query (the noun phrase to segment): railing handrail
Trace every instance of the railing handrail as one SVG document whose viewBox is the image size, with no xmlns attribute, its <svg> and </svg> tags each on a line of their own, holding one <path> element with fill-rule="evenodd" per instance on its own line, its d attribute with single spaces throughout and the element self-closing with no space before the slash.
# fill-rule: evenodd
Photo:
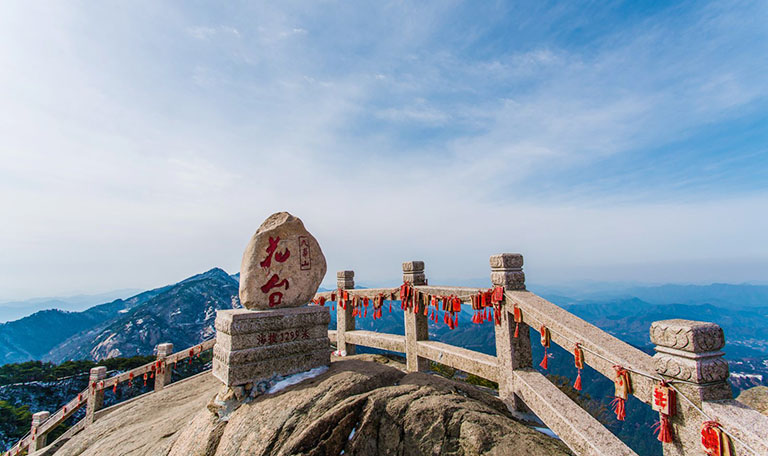
<svg viewBox="0 0 768 456">
<path fill-rule="evenodd" d="M 613 380 L 614 364 L 639 373 L 653 372 L 653 361 L 652 357 L 530 291 L 505 291 L 505 297 L 522 308 L 523 322 L 535 328 L 545 325 L 552 332 L 552 341 L 567 351 L 571 351 L 575 342 L 579 342 L 581 348 L 585 351 L 584 362 L 609 380 Z M 462 306 L 468 305 L 467 298 L 472 295 L 492 289 L 492 287 L 468 287 L 417 285 L 412 287 L 418 291 L 442 296 L 455 295 L 462 300 Z M 372 299 L 382 293 L 399 293 L 399 286 L 367 289 L 344 289 L 350 296 L 366 297 Z M 647 404 L 651 404 L 654 381 L 647 377 L 643 377 L 636 386 L 633 382 L 637 397 Z M 326 291 L 317 293 L 314 298 L 323 297 L 327 299 L 339 291 Z M 597 344 L 592 341 L 596 337 L 603 339 L 603 344 Z M 508 313 L 512 312 L 511 306 L 503 306 L 503 310 Z M 561 328 L 553 329 L 552 322 L 557 322 Z M 546 311 L 559 314 L 553 317 Z M 400 299 L 387 299 L 387 301 L 400 301 Z M 584 329 L 591 333 L 587 338 Z M 546 310 L 540 306 L 546 306 Z M 390 333 L 378 333 L 390 335 Z"/>
<path fill-rule="evenodd" d="M 509 397 L 509 377 L 513 378 L 513 401 L 507 405 L 519 411 L 518 399 L 536 411 L 527 400 L 535 400 L 536 392 L 531 392 L 529 382 L 541 387 L 540 376 L 551 385 L 551 381 L 531 368 L 529 328 L 546 328 L 552 342 L 573 354 L 578 346 L 583 363 L 611 381 L 616 381 L 617 370 L 631 372 L 632 396 L 649 405 L 653 405 L 655 388 L 659 385 L 668 385 L 675 390 L 679 399 L 678 411 L 684 410 L 684 421 L 675 421 L 685 441 L 683 450 L 681 440 L 664 448 L 675 454 L 690 454 L 699 444 L 692 445 L 698 438 L 700 423 L 717 419 L 717 414 L 705 411 L 706 407 L 732 417 L 734 422 L 719 426 L 722 432 L 730 437 L 737 449 L 755 454 L 768 449 L 768 440 L 760 435 L 768 426 L 763 416 L 753 410 L 740 416 L 737 410 L 725 409 L 736 404 L 721 374 L 710 371 L 713 380 L 708 383 L 694 376 L 690 382 L 686 377 L 667 367 L 659 367 L 659 362 L 670 362 L 663 358 L 659 360 L 615 337 L 551 302 L 525 289 L 521 266 L 523 257 L 505 254 L 491 257 L 492 282 L 510 284 L 511 289 L 505 289 L 501 306 L 502 326 L 516 319 L 525 329 L 526 342 L 504 338 L 512 334 L 496 327 L 496 370 L 474 358 L 486 356 L 476 351 L 455 352 L 459 347 L 428 341 L 425 321 L 407 317 L 413 311 L 406 304 L 405 336 L 355 329 L 355 319 L 348 305 L 344 308 L 338 307 L 337 331 L 329 331 L 329 337 L 336 342 L 341 354 L 359 345 L 406 353 L 408 371 L 422 370 L 422 359 L 435 361 L 492 380 L 499 378 L 501 396 L 501 381 L 506 383 L 504 396 Z M 472 295 L 490 291 L 496 287 L 465 287 L 414 285 L 410 281 L 426 283 L 422 262 L 403 262 L 403 279 L 417 296 L 459 297 L 462 306 L 472 302 Z M 354 271 L 340 271 L 337 277 L 339 289 L 316 294 L 312 302 L 328 301 L 335 294 L 346 293 L 350 299 L 383 297 L 385 301 L 400 301 L 400 286 L 369 289 L 354 289 Z M 601 424 L 597 424 L 613 438 L 603 439 L 604 446 L 592 447 L 584 428 L 561 422 L 555 424 L 566 433 L 574 431 L 565 442 L 580 454 L 607 451 L 613 454 L 635 454 Z M 545 401 L 572 400 L 554 386 Z M 707 359 L 722 356 L 716 346 L 714 351 L 692 349 Z M 670 352 L 663 337 L 656 336 L 657 351 Z M 712 325 L 707 323 L 684 321 L 688 328 Z M 550 410 L 549 420 L 556 420 L 557 410 Z M 679 351 L 683 363 L 691 356 Z M 728 395 L 716 389 L 724 384 Z M 499 353 L 500 349 L 506 354 L 503 363 Z M 667 330 L 662 326 L 655 330 L 662 333 Z M 527 388 L 528 398 L 521 397 Z M 425 309 L 419 302 L 416 308 Z M 521 311 L 515 316 L 515 307 Z M 510 364 L 510 352 L 514 361 Z"/>
<path fill-rule="evenodd" d="M 513 410 L 520 411 L 529 407 L 578 454 L 636 454 L 605 427 L 582 409 L 543 375 L 532 368 L 529 328 L 547 328 L 551 341 L 570 352 L 579 346 L 583 362 L 608 379 L 613 381 L 619 367 L 632 373 L 632 395 L 647 404 L 652 404 L 655 386 L 662 381 L 672 386 L 683 401 L 677 410 L 684 409 L 684 421 L 676 421 L 675 428 L 686 434 L 684 447 L 675 446 L 674 454 L 690 454 L 693 433 L 699 433 L 697 424 L 717 413 L 734 418 L 732 430 L 721 428 L 723 432 L 732 437 L 741 449 L 757 453 L 753 448 L 768 449 L 768 441 L 759 434 L 768 424 L 761 415 L 738 415 L 733 400 L 716 400 L 733 397 L 728 389 L 727 396 L 716 390 L 708 390 L 708 395 L 690 399 L 683 392 L 699 393 L 723 380 L 719 373 L 713 373 L 714 382 L 689 381 L 658 366 L 658 360 L 630 345 L 537 295 L 525 290 L 521 255 L 504 254 L 491 257 L 492 283 L 509 285 L 495 300 L 501 300 L 495 316 L 501 316 L 495 323 L 497 356 L 493 356 L 428 339 L 426 310 L 417 314 L 405 303 L 405 336 L 355 329 L 355 319 L 349 306 L 339 307 L 337 330 L 329 330 L 328 334 L 341 350 L 345 347 L 354 353 L 355 344 L 406 353 L 408 372 L 428 369 L 426 362 L 430 360 L 499 382 L 499 395 Z M 89 382 L 88 388 L 18 441 L 7 454 L 29 447 L 36 435 L 43 436 L 84 404 L 88 403 L 86 426 L 93 421 L 93 412 L 102 399 L 90 401 L 106 389 L 151 373 L 159 376 L 163 368 L 215 347 L 215 337 L 196 345 L 170 354 L 159 355 L 157 360 L 111 377 Z M 458 297 L 462 306 L 472 302 L 472 296 L 498 288 L 427 286 L 422 262 L 403 263 L 403 279 L 417 296 Z M 400 301 L 400 287 L 354 289 L 354 271 L 341 271 L 337 276 L 339 290 L 316 293 L 313 300 L 340 301 L 342 291 L 351 298 L 367 298 L 372 301 L 381 297 L 386 301 Z M 724 342 L 721 328 L 708 323 L 684 321 L 687 331 L 708 331 L 709 337 L 715 337 L 712 351 L 692 349 L 694 354 L 708 359 L 723 356 L 717 350 Z M 684 354 L 681 359 L 692 359 L 688 353 L 677 350 L 678 345 L 665 345 L 665 331 L 678 331 L 680 319 L 654 323 L 651 334 L 659 352 Z M 511 336 L 515 317 L 524 330 L 519 339 Z M 720 346 L 713 330 L 700 328 L 713 328 L 720 333 Z M 162 388 L 168 377 L 155 387 Z M 575 423 L 571 415 L 580 417 Z"/>
<path fill-rule="evenodd" d="M 93 388 L 97 391 L 101 391 L 132 379 L 131 375 L 137 379 L 156 370 L 159 361 L 165 365 L 173 364 L 212 349 L 215 344 L 215 337 L 195 345 L 168 355 L 163 359 L 153 361 L 111 377 L 89 384 L 88 387 L 38 425 L 36 436 L 45 434 L 65 420 L 86 404 L 89 390 Z M 28 448 L 30 444 L 31 432 L 28 432 L 12 446 L 7 452 L 3 453 L 4 456 L 11 456 L 24 449 Z"/>
</svg>

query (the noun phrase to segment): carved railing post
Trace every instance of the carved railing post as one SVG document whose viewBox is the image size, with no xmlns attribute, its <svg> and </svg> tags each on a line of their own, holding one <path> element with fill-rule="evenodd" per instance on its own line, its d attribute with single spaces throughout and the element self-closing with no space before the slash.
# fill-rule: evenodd
<svg viewBox="0 0 768 456">
<path fill-rule="evenodd" d="M 47 434 L 38 434 L 38 430 L 41 424 L 45 422 L 49 418 L 50 414 L 48 411 L 41 411 L 33 414 L 30 432 L 31 437 L 31 441 L 29 449 L 29 453 L 36 451 L 45 447 L 47 443 Z"/>
<path fill-rule="evenodd" d="M 344 353 L 347 355 L 354 355 L 356 352 L 356 346 L 346 342 L 345 331 L 355 331 L 355 319 L 353 315 L 353 309 L 351 305 L 351 301 L 346 303 L 346 309 L 343 309 L 339 304 L 342 298 L 341 296 L 337 296 L 337 303 L 336 307 L 337 315 L 337 349 L 339 353 Z M 354 271 L 349 270 L 337 272 L 337 286 L 338 290 L 345 290 L 354 289 Z"/>
<path fill-rule="evenodd" d="M 171 383 L 172 375 L 172 367 L 166 363 L 166 357 L 173 353 L 173 343 L 164 343 L 157 346 L 157 360 L 159 361 L 159 365 L 156 370 L 155 375 L 155 384 L 154 391 L 160 391 L 167 385 Z"/>
<path fill-rule="evenodd" d="M 512 304 L 505 300 L 502 315 L 501 325 L 495 325 L 497 359 L 500 366 L 499 383 L 499 396 L 511 410 L 522 412 L 528 411 L 523 402 L 514 392 L 514 377 L 511 370 L 532 367 L 531 343 L 528 324 L 519 323 L 518 338 L 514 338 L 515 324 L 512 312 Z M 490 256 L 491 278 L 493 286 L 502 286 L 506 290 L 525 290 L 525 276 L 522 270 L 523 258 L 522 254 L 507 253 Z"/>
<path fill-rule="evenodd" d="M 657 373 L 664 378 L 681 381 L 672 384 L 698 407 L 705 401 L 732 399 L 732 392 L 727 380 L 729 376 L 729 368 L 720 349 L 724 347 L 725 342 L 723 330 L 716 324 L 712 323 L 678 319 L 653 322 L 650 329 L 650 340 L 656 345 L 654 359 Z M 702 418 L 690 403 L 679 397 L 677 403 L 677 413 L 671 420 L 675 437 L 673 443 L 663 444 L 665 456 L 701 454 L 701 440 L 700 427 Z"/>
<path fill-rule="evenodd" d="M 105 378 L 106 378 L 107 368 L 103 366 L 91 368 L 90 371 L 88 389 L 88 394 L 86 407 L 85 426 L 93 424 L 95 412 L 103 407 L 104 390 L 98 388 L 98 383 Z"/>
<path fill-rule="evenodd" d="M 418 341 L 428 340 L 428 324 L 427 317 L 421 312 L 415 313 L 412 311 L 404 311 L 405 333 L 405 339 L 407 368 L 408 372 L 429 371 L 429 360 L 418 356 Z M 411 261 L 402 263 L 403 275 L 403 281 L 409 283 L 414 286 L 426 285 L 426 280 L 423 261 Z"/>
</svg>

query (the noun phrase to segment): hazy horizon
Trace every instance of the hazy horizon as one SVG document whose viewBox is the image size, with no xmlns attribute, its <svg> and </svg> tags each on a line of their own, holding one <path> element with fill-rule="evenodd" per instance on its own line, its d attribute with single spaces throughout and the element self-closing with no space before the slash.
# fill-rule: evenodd
<svg viewBox="0 0 768 456">
<path fill-rule="evenodd" d="M 430 279 L 488 276 L 488 256 L 502 252 L 523 252 L 529 284 L 569 281 L 718 282 L 768 281 L 768 60 L 754 57 L 768 54 L 768 6 L 765 2 L 615 3 L 503 2 L 360 2 L 356 3 L 228 2 L 225 6 L 148 0 L 125 4 L 78 2 L 44 4 L 13 0 L 0 3 L 0 270 L 0 301 L 126 288 L 146 289 L 177 281 L 216 265 L 235 272 L 248 239 L 270 213 L 286 210 L 301 218 L 323 247 L 330 272 L 354 268 L 360 283 L 397 282 L 402 260 L 424 259 Z"/>
<path fill-rule="evenodd" d="M 533 290 L 537 288 L 560 289 L 567 289 L 577 293 L 585 292 L 589 290 L 598 291 L 617 291 L 633 288 L 650 288 L 670 285 L 675 286 L 702 286 L 721 285 L 744 286 L 768 286 L 768 281 L 753 280 L 739 281 L 680 281 L 676 282 L 664 281 L 611 281 L 585 278 L 578 280 L 565 280 L 553 282 L 534 282 L 527 280 L 528 288 Z M 78 290 L 57 295 L 36 295 L 12 297 L 6 297 L 0 296 L 0 306 L 31 302 L 61 300 L 65 302 L 80 300 L 99 304 L 110 301 L 99 301 L 91 299 L 106 296 L 112 296 L 124 299 L 146 291 L 177 283 L 192 276 L 209 271 L 215 267 L 203 271 L 199 271 L 173 281 L 165 283 L 155 283 L 143 288 L 130 287 L 102 290 L 95 289 L 89 290 Z M 490 277 L 440 277 L 432 278 L 431 283 L 442 285 L 490 287 Z M 361 287 L 369 287 L 398 286 L 398 277 L 396 273 L 391 280 L 367 280 L 356 277 L 356 284 Z M 320 287 L 326 289 L 335 289 L 335 275 L 330 270 Z M 238 272 L 228 271 L 224 268 L 220 268 L 232 276 Z"/>
</svg>

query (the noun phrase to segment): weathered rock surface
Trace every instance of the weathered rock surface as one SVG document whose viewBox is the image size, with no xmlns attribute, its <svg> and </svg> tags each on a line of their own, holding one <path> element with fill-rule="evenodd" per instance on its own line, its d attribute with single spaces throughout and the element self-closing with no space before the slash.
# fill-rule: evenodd
<svg viewBox="0 0 768 456">
<path fill-rule="evenodd" d="M 224 422 L 205 406 L 221 386 L 208 374 L 162 391 L 160 396 L 142 398 L 97 421 L 62 447 L 56 455 L 140 454 L 186 456 L 217 455 L 349 455 L 564 455 L 570 453 L 563 444 L 512 419 L 502 403 L 468 385 L 425 374 L 406 374 L 400 365 L 378 356 L 362 355 L 333 362 L 326 373 L 275 393 L 261 396 L 235 410 Z"/>
<path fill-rule="evenodd" d="M 133 455 L 137 456 L 152 455 L 166 455 L 177 440 L 178 430 L 185 426 L 193 416 L 205 407 L 213 393 L 220 387 L 220 382 L 209 373 L 199 375 L 155 393 L 139 398 L 102 417 L 97 414 L 97 420 L 89 427 L 77 434 L 57 451 L 54 455 L 94 455 Z"/>
<path fill-rule="evenodd" d="M 756 410 L 765 415 L 768 415 L 768 387 L 764 386 L 757 386 L 741 392 L 737 399 L 740 402 Z"/>
<path fill-rule="evenodd" d="M 325 258 L 316 239 L 307 231 L 300 219 L 286 212 L 281 212 L 272 215 L 265 220 L 251 239 L 246 248 L 241 262 L 240 300 L 247 309 L 261 310 L 299 306 L 307 304 L 315 294 L 326 272 L 327 267 Z"/>
</svg>

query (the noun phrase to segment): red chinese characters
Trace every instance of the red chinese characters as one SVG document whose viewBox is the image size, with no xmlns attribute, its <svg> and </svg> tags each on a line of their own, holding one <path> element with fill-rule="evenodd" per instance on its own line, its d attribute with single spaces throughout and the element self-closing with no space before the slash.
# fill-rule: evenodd
<svg viewBox="0 0 768 456">
<path fill-rule="evenodd" d="M 290 256 L 290 251 L 286 248 L 283 252 L 279 252 L 275 253 L 277 248 L 280 241 L 280 237 L 275 238 L 269 237 L 269 245 L 267 248 L 266 253 L 269 255 L 260 263 L 260 267 L 267 268 L 271 267 L 271 262 L 274 254 L 275 261 L 282 263 L 286 261 Z"/>
<path fill-rule="evenodd" d="M 308 238 L 305 236 L 299 236 L 300 258 L 300 270 L 311 270 L 310 250 L 310 246 Z"/>
<path fill-rule="evenodd" d="M 284 287 L 285 291 L 289 289 L 289 283 L 287 279 L 281 279 L 277 274 L 273 274 L 265 284 L 261 286 L 262 293 L 269 293 L 269 306 L 273 307 L 282 303 L 283 293 L 279 291 L 270 291 L 275 288 L 280 288 Z M 284 263 L 290 257 L 291 253 L 288 247 L 281 252 L 276 251 L 280 241 L 280 237 L 274 238 L 270 237 L 268 246 L 266 250 L 267 256 L 264 260 L 260 262 L 260 266 L 267 269 L 271 267 L 273 258 L 278 263 Z"/>
</svg>

